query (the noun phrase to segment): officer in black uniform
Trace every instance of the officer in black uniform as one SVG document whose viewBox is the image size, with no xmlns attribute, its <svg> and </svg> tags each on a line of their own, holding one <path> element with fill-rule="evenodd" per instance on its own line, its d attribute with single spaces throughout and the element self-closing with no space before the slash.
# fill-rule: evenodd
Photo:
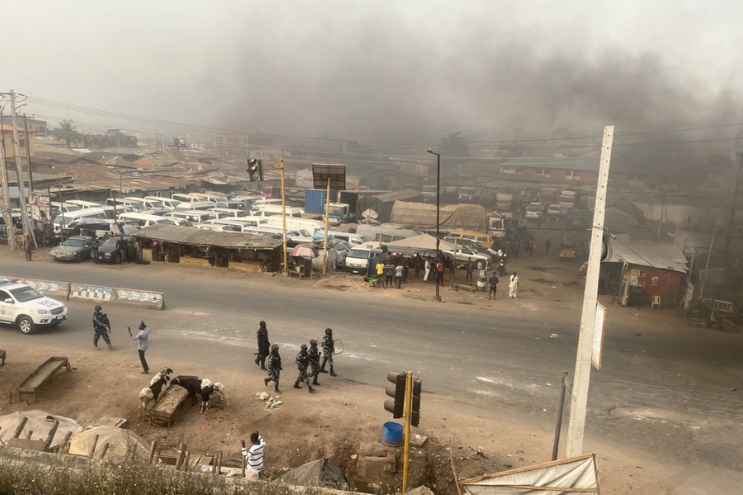
<svg viewBox="0 0 743 495">
<path fill-rule="evenodd" d="M 269 382 L 274 381 L 274 388 L 275 392 L 279 392 L 280 371 L 282 370 L 281 359 L 279 352 L 279 348 L 278 344 L 273 344 L 270 349 L 270 353 L 268 357 L 268 377 L 264 379 L 264 385 L 267 386 Z"/>
<path fill-rule="evenodd" d="M 337 376 L 334 370 L 333 359 L 333 354 L 335 353 L 334 342 L 331 328 L 325 328 L 325 334 L 323 338 L 323 357 L 322 364 L 320 368 L 320 373 L 328 373 L 325 369 L 326 363 L 330 362 L 329 363 L 330 367 L 330 376 Z"/>
<path fill-rule="evenodd" d="M 319 351 L 318 344 L 317 340 L 313 339 L 310 342 L 310 347 L 308 353 L 310 368 L 310 373 L 313 378 L 312 385 L 319 385 L 318 377 L 320 370 L 320 364 L 321 352 Z"/>
<path fill-rule="evenodd" d="M 263 370 L 266 370 L 265 363 L 270 351 L 270 345 L 266 323 L 265 321 L 260 321 L 257 333 L 257 344 L 258 350 L 256 354 L 255 364 Z"/>
<path fill-rule="evenodd" d="M 309 357 L 306 344 L 302 344 L 299 352 L 296 357 L 296 363 L 298 370 L 298 376 L 294 384 L 294 388 L 301 388 L 300 383 L 305 382 L 310 393 L 315 392 L 311 385 L 307 371 L 309 363 Z"/>
<path fill-rule="evenodd" d="M 111 343 L 109 335 L 110 329 L 110 321 L 107 315 L 102 310 L 101 305 L 96 305 L 93 316 L 94 338 L 94 347 L 98 350 L 98 341 L 102 338 L 110 350 L 112 349 Z"/>
</svg>

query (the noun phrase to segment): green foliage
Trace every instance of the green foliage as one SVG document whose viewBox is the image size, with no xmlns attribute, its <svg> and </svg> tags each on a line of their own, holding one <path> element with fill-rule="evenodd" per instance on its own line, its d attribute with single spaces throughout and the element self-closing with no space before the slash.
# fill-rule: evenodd
<svg viewBox="0 0 743 495">
<path fill-rule="evenodd" d="M 76 129 L 73 121 L 68 119 L 63 119 L 60 123 L 58 128 L 52 131 L 52 134 L 56 137 L 64 141 L 69 148 L 72 143 L 80 140 L 82 136 Z"/>
<path fill-rule="evenodd" d="M 6 460 L 0 460 L 0 495 L 222 495 L 287 495 L 295 493 L 289 486 L 276 483 L 265 483 L 235 484 L 227 483 L 224 477 L 208 475 L 195 475 L 133 462 L 116 466 L 110 465 L 70 466 L 66 465 L 52 466 L 28 462 L 24 464 L 11 463 Z M 318 494 L 321 490 L 309 488 L 302 492 L 307 495 Z"/>
</svg>

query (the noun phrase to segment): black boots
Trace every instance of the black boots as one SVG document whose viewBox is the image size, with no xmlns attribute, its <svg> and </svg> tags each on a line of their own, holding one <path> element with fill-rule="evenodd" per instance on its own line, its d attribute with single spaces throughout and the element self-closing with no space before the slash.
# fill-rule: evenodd
<svg viewBox="0 0 743 495">
<path fill-rule="evenodd" d="M 330 367 L 330 376 L 334 377 L 338 376 L 337 375 L 334 370 L 334 366 L 332 364 Z"/>
</svg>

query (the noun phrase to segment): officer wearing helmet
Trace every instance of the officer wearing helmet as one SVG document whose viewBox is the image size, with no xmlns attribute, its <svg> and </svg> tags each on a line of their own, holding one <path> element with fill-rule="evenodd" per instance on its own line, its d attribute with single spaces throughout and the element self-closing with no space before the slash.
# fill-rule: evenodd
<svg viewBox="0 0 743 495">
<path fill-rule="evenodd" d="M 111 351 L 112 347 L 109 335 L 111 329 L 109 317 L 103 311 L 101 305 L 96 305 L 94 311 L 93 316 L 94 338 L 93 342 L 96 349 L 98 349 L 98 341 L 102 338 Z"/>
<path fill-rule="evenodd" d="M 267 386 L 270 382 L 274 381 L 274 389 L 276 393 L 280 392 L 279 388 L 280 372 L 282 368 L 278 344 L 273 344 L 271 347 L 267 362 L 268 373 L 268 377 L 264 379 L 264 385 Z"/>
<path fill-rule="evenodd" d="M 311 394 L 314 390 L 311 385 L 307 371 L 309 364 L 309 357 L 306 344 L 301 344 L 300 350 L 296 357 L 295 361 L 298 369 L 298 375 L 293 388 L 301 388 L 301 383 L 303 382 L 307 384 L 308 390 Z"/>
<path fill-rule="evenodd" d="M 334 341 L 331 327 L 325 329 L 325 334 L 323 338 L 323 357 L 322 364 L 320 368 L 320 373 L 326 373 L 325 366 L 329 362 L 331 376 L 337 376 L 334 370 L 333 358 L 333 354 L 335 353 Z"/>
<path fill-rule="evenodd" d="M 310 347 L 308 353 L 309 362 L 310 366 L 310 374 L 313 378 L 312 385 L 319 385 L 318 377 L 320 370 L 320 363 L 321 353 L 318 347 L 318 343 L 316 339 L 310 339 Z"/>
</svg>

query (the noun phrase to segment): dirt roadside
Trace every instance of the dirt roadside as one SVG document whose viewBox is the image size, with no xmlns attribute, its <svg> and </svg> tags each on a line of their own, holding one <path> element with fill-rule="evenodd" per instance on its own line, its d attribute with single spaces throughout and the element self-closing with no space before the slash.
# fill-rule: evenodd
<svg viewBox="0 0 743 495">
<path fill-rule="evenodd" d="M 153 426 L 141 418 L 137 394 L 149 379 L 140 373 L 135 357 L 124 351 L 85 351 L 35 346 L 32 350 L 13 344 L 7 347 L 9 362 L 0 371 L 0 396 L 5 397 L 40 363 L 50 355 L 65 353 L 75 369 L 72 373 L 62 372 L 43 388 L 32 405 L 2 402 L 0 414 L 26 409 L 40 409 L 74 418 L 84 425 L 94 425 L 100 418 L 114 416 L 128 418 L 131 428 L 149 441 L 157 439 L 173 444 L 182 439 L 195 452 L 222 450 L 226 456 L 237 457 L 240 439 L 246 439 L 252 431 L 260 430 L 268 440 L 267 462 L 272 474 L 277 475 L 286 469 L 323 456 L 329 456 L 353 474 L 360 445 L 380 442 L 382 423 L 389 419 L 382 407 L 384 395 L 381 389 L 323 375 L 317 394 L 290 388 L 296 372 L 287 364 L 282 381 L 281 408 L 267 410 L 254 394 L 264 390 L 260 371 L 232 372 L 208 370 L 186 363 L 158 363 L 155 355 L 153 366 L 169 365 L 179 373 L 205 376 L 225 384 L 229 406 L 224 410 L 213 410 L 205 417 L 190 408 L 170 430 Z M 433 438 L 426 447 L 428 463 L 420 479 L 434 485 L 437 493 L 455 493 L 449 468 L 447 447 L 452 444 L 455 462 L 461 478 L 548 460 L 552 438 L 550 422 L 505 408 L 487 410 L 434 395 L 425 395 L 421 432 Z M 668 481 L 684 473 L 684 466 L 662 464 L 647 454 L 609 445 L 593 437 L 588 444 L 599 456 L 602 490 L 606 494 L 646 494 L 670 493 Z M 394 484 L 395 476 L 390 474 L 385 481 Z"/>
</svg>

